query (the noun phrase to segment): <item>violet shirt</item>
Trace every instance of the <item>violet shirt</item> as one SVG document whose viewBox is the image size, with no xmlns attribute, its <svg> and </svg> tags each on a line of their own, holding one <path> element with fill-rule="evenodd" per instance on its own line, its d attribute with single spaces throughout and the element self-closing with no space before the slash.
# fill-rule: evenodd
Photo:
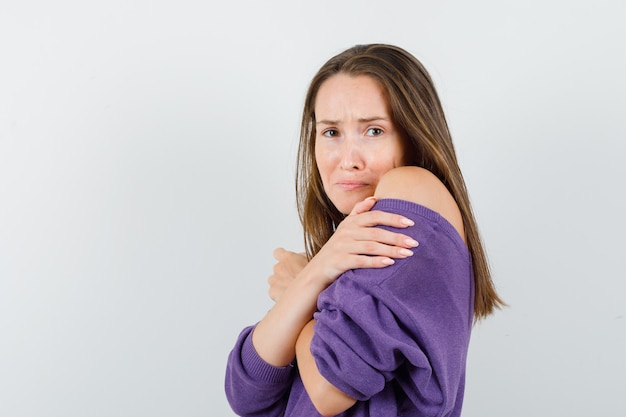
<svg viewBox="0 0 626 417">
<path fill-rule="evenodd" d="M 415 226 L 400 230 L 388 228 L 411 236 L 420 243 L 412 257 L 397 260 L 394 265 L 380 269 L 358 269 L 345 272 L 319 296 L 311 351 L 321 374 L 336 387 L 358 401 L 340 417 L 460 416 L 463 399 L 466 361 L 473 316 L 474 287 L 471 258 L 466 246 L 454 227 L 437 213 L 423 206 L 402 200 L 384 199 L 378 201 L 373 209 L 401 214 L 415 221 Z M 228 359 L 226 378 L 226 395 L 234 411 L 241 416 L 276 417 L 319 416 L 303 386 L 297 367 L 273 367 L 262 360 L 255 351 L 251 341 L 252 326 L 242 331 Z"/>
</svg>

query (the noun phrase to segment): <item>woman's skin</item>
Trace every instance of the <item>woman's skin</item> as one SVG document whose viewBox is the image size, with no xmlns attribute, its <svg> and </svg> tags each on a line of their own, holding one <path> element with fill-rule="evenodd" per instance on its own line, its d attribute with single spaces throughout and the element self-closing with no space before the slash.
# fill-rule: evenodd
<svg viewBox="0 0 626 417">
<path fill-rule="evenodd" d="M 278 262 L 269 280 L 271 297 L 277 303 L 257 325 L 252 337 L 253 344 L 260 357 L 273 366 L 287 366 L 297 357 L 299 370 L 305 387 L 314 405 L 322 415 L 335 415 L 352 406 L 356 401 L 329 383 L 319 372 L 310 351 L 310 343 L 314 333 L 312 320 L 319 294 L 345 271 L 358 268 L 382 268 L 394 263 L 394 259 L 409 257 L 418 243 L 404 234 L 387 231 L 373 226 L 384 225 L 402 229 L 413 225 L 412 221 L 402 216 L 371 209 L 377 198 L 400 198 L 422 204 L 442 214 L 462 233 L 462 222 L 455 202 L 438 179 L 426 170 L 415 167 L 404 167 L 404 151 L 402 139 L 392 120 L 387 99 L 380 85 L 370 77 L 337 74 L 325 81 L 320 88 L 315 101 L 316 129 L 315 155 L 325 191 L 335 206 L 347 216 L 321 250 L 307 263 L 305 256 L 279 248 L 273 252 Z"/>
<path fill-rule="evenodd" d="M 321 85 L 315 101 L 316 133 L 315 156 L 325 192 L 340 212 L 346 214 L 351 212 L 355 204 L 374 194 L 377 185 L 383 174 L 393 168 L 405 165 L 405 153 L 401 135 L 396 129 L 392 120 L 386 96 L 378 83 L 368 76 L 351 77 L 345 74 L 339 74 L 330 78 Z"/>
<path fill-rule="evenodd" d="M 375 195 L 376 199 L 392 198 L 410 201 L 424 206 L 439 213 L 451 223 L 463 238 L 464 234 L 463 224 L 458 206 L 446 188 L 437 177 L 428 171 L 418 167 L 406 166 L 393 169 L 384 174 L 376 189 Z M 310 350 L 311 341 L 314 334 L 314 320 L 311 320 L 303 329 L 297 341 L 296 350 L 299 371 L 308 394 L 317 410 L 324 416 L 334 416 L 350 408 L 356 401 L 338 389 L 330 383 L 320 374 Z"/>
</svg>

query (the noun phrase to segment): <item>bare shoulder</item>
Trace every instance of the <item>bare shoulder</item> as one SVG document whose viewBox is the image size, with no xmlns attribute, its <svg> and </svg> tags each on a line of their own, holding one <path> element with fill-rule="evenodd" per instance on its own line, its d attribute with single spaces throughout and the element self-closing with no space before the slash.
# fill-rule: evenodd
<svg viewBox="0 0 626 417">
<path fill-rule="evenodd" d="M 454 226 L 461 237 L 465 240 L 464 228 L 461 214 L 456 202 L 444 184 L 431 172 L 423 168 L 412 166 L 405 166 L 395 168 L 385 173 L 379 182 L 376 189 L 375 196 L 378 199 L 391 198 L 409 201 L 422 205 L 438 213 Z"/>
</svg>

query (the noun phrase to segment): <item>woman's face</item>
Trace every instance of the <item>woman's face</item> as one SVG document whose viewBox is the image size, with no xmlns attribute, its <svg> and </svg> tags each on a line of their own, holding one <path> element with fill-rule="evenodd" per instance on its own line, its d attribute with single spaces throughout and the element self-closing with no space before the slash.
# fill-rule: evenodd
<svg viewBox="0 0 626 417">
<path fill-rule="evenodd" d="M 404 148 L 402 138 L 392 121 L 388 102 L 385 94 L 378 82 L 368 76 L 351 76 L 344 74 L 337 74 L 326 80 L 320 87 L 315 100 L 316 133 L 315 144 L 315 156 L 325 192 L 339 211 L 348 215 L 356 203 L 374 194 L 375 189 L 381 177 L 392 168 L 404 165 Z"/>
</svg>

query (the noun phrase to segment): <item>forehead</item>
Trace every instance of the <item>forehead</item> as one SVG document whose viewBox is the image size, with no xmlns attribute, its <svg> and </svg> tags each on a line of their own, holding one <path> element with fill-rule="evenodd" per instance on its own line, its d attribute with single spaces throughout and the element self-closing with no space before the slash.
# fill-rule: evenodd
<svg viewBox="0 0 626 417">
<path fill-rule="evenodd" d="M 367 112 L 371 111 L 381 113 L 389 114 L 389 106 L 387 96 L 381 84 L 372 77 L 365 75 L 352 76 L 345 74 L 336 74 L 324 81 L 321 85 L 318 91 L 315 102 L 315 112 L 318 117 L 321 113 L 343 113 L 352 111 Z"/>
</svg>

